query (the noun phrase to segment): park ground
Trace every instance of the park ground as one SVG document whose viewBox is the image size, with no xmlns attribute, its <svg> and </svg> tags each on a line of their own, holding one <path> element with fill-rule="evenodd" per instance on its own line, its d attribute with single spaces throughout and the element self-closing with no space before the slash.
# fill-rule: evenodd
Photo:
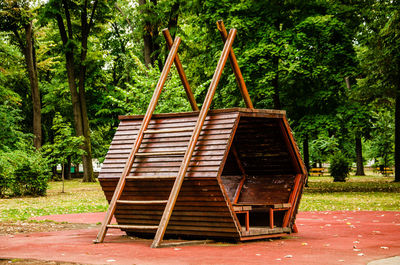
<svg viewBox="0 0 400 265">
<path fill-rule="evenodd" d="M 148 248 L 152 241 L 137 238 L 133 239 L 125 236 L 121 232 L 111 231 L 104 244 L 95 245 L 91 243 L 95 238 L 106 207 L 106 203 L 98 183 L 83 184 L 76 180 L 66 182 L 65 193 L 61 193 L 61 182 L 51 182 L 47 197 L 0 199 L 0 252 L 1 264 L 166 264 L 370 264 L 374 265 L 376 261 L 389 258 L 384 264 L 400 264 L 400 202 L 400 184 L 392 182 L 394 178 L 375 175 L 370 175 L 365 177 L 351 177 L 347 183 L 332 183 L 331 177 L 310 177 L 310 185 L 305 190 L 297 220 L 299 232 L 283 239 L 258 241 L 234 244 L 223 242 L 214 242 L 201 245 L 155 249 Z"/>
</svg>

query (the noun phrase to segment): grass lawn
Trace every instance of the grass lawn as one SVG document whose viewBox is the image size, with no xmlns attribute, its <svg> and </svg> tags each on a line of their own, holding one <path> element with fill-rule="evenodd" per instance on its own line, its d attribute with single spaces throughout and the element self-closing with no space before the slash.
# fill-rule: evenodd
<svg viewBox="0 0 400 265">
<path fill-rule="evenodd" d="M 400 183 L 394 183 L 394 177 L 384 177 L 380 175 L 360 176 L 351 176 L 345 183 L 334 183 L 332 177 L 309 177 L 309 187 L 305 188 L 300 206 L 300 211 L 355 210 L 388 211 L 400 211 Z"/>
<path fill-rule="evenodd" d="M 94 212 L 105 211 L 107 208 L 107 203 L 99 183 L 84 183 L 79 180 L 69 180 L 65 182 L 65 193 L 61 193 L 62 189 L 62 182 L 50 182 L 46 197 L 28 197 L 5 199 L 0 199 L 0 221 L 26 220 L 33 216 L 39 216 L 55 214 L 81 213 L 88 212 Z"/>
<path fill-rule="evenodd" d="M 400 211 L 400 183 L 393 183 L 393 177 L 377 176 L 356 177 L 352 176 L 346 183 L 333 183 L 331 177 L 309 177 L 309 187 L 305 188 L 300 207 L 300 211 L 352 210 L 371 210 Z M 105 211 L 107 207 L 107 203 L 101 190 L 99 183 L 83 183 L 78 180 L 66 181 L 65 188 L 66 193 L 61 193 L 62 187 L 62 182 L 50 182 L 48 191 L 46 197 L 30 197 L 6 199 L 0 199 L 0 221 L 7 221 L 26 220 L 33 216 L 38 216 L 56 214 L 79 213 Z"/>
</svg>

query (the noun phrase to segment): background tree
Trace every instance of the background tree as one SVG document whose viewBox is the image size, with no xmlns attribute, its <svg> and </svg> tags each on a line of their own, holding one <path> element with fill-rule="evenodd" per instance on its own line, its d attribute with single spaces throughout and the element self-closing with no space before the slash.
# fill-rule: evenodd
<svg viewBox="0 0 400 265">
<path fill-rule="evenodd" d="M 74 1 L 66 0 L 61 1 L 53 0 L 48 2 L 44 15 L 52 17 L 56 20 L 63 45 L 64 51 L 68 82 L 71 94 L 75 129 L 77 136 L 83 136 L 85 140 L 82 148 L 85 152 L 82 157 L 84 170 L 84 176 L 83 181 L 94 181 L 92 159 L 92 154 L 90 136 L 90 130 L 87 105 L 86 104 L 86 91 L 85 91 L 87 67 L 88 63 L 87 58 L 89 48 L 88 43 L 90 33 L 94 30 L 94 23 L 100 23 L 107 18 L 108 8 L 108 2 L 100 0 L 90 1 L 85 0 L 81 4 Z"/>
<path fill-rule="evenodd" d="M 24 55 L 26 68 L 28 73 L 31 92 L 32 106 L 34 143 L 35 149 L 40 149 L 42 142 L 41 113 L 41 104 L 39 86 L 37 64 L 34 41 L 33 24 L 33 11 L 30 6 L 30 2 L 22 0 L 5 0 L 0 3 L 0 13 L 2 18 L 0 21 L 0 30 L 13 33 L 14 37 L 9 39 L 12 44 L 16 44 L 20 49 L 21 53 Z"/>
<path fill-rule="evenodd" d="M 394 156 L 395 154 L 395 169 L 400 168 L 400 47 L 400 14 L 398 9 L 399 1 L 386 1 L 382 2 L 376 1 L 371 1 L 370 8 L 361 11 L 364 21 L 360 39 L 362 46 L 359 53 L 362 61 L 363 70 L 363 76 L 358 80 L 361 90 L 360 96 L 369 102 L 373 101 L 377 102 L 386 103 L 390 98 L 394 99 L 395 119 L 394 137 L 395 145 Z M 396 170 L 395 175 L 395 181 L 400 181 L 400 170 Z"/>
</svg>

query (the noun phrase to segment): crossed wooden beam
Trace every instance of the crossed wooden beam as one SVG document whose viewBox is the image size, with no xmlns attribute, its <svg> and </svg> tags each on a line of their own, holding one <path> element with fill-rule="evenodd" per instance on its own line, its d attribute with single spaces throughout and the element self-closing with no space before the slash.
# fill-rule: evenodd
<svg viewBox="0 0 400 265">
<path fill-rule="evenodd" d="M 229 51 L 229 56 L 231 67 L 235 75 L 236 81 L 238 85 L 246 106 L 247 108 L 254 109 L 254 107 L 251 100 L 245 83 L 234 52 L 231 47 Z M 175 55 L 174 62 L 176 67 L 190 104 L 193 111 L 199 111 L 199 109 L 196 102 L 188 81 L 186 75 L 184 71 L 178 54 Z M 217 23 L 217 27 L 221 35 L 221 37 L 224 43 L 228 40 L 228 33 L 222 20 L 218 20 Z M 170 50 L 173 45 L 173 41 L 168 29 L 166 27 L 162 32 L 166 40 L 167 45 Z"/>
</svg>

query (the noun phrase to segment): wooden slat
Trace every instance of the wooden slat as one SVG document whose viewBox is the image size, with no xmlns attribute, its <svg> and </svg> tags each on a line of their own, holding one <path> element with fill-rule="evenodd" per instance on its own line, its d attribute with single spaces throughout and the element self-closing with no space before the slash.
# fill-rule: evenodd
<svg viewBox="0 0 400 265">
<path fill-rule="evenodd" d="M 136 156 L 162 156 L 177 155 L 181 155 L 185 154 L 185 151 L 172 151 L 168 152 L 157 152 L 141 153 L 137 153 Z"/>
<path fill-rule="evenodd" d="M 175 176 L 127 176 L 126 179 L 129 180 L 153 180 L 170 179 L 174 179 L 177 177 Z"/>
<path fill-rule="evenodd" d="M 183 136 L 187 135 L 189 136 L 191 135 L 190 131 L 185 131 L 181 132 L 161 133 L 158 134 L 156 133 L 144 136 L 144 139 L 154 138 L 161 137 L 172 137 Z M 210 128 L 209 130 L 205 129 L 201 131 L 200 135 L 209 134 L 220 134 L 229 133 L 231 126 L 227 125 L 223 126 L 218 126 L 221 128 Z M 137 131 L 120 131 L 116 130 L 115 136 L 137 135 Z"/>
<path fill-rule="evenodd" d="M 194 128 L 196 121 L 197 117 L 193 117 L 193 118 L 189 120 L 184 118 L 180 119 L 176 118 L 177 119 L 166 119 L 152 120 L 148 126 L 148 130 L 155 129 L 167 129 L 190 128 Z M 204 129 L 214 129 L 226 126 L 233 123 L 236 119 L 239 114 L 235 113 L 228 116 L 216 116 L 212 117 L 208 116 L 204 124 Z M 119 126 L 118 125 L 118 130 L 125 131 L 134 131 L 140 129 L 140 123 L 127 121 L 125 122 L 121 122 Z"/>
<path fill-rule="evenodd" d="M 147 130 L 143 132 L 146 134 L 154 134 L 159 133 L 157 134 L 166 133 L 183 132 L 189 132 L 193 131 L 193 128 L 178 128 L 176 129 L 159 129 Z"/>
<path fill-rule="evenodd" d="M 143 226 L 133 225 L 116 225 L 112 224 L 114 225 L 107 225 L 107 228 L 122 229 L 147 229 L 145 230 L 149 229 L 154 230 L 158 228 L 158 226 L 145 226 L 141 225 Z"/>
<path fill-rule="evenodd" d="M 168 202 L 165 200 L 159 200 L 143 201 L 139 201 L 123 200 L 117 200 L 117 203 L 126 204 L 132 204 L 136 205 L 138 204 L 142 205 L 153 204 L 165 204 Z"/>
</svg>

